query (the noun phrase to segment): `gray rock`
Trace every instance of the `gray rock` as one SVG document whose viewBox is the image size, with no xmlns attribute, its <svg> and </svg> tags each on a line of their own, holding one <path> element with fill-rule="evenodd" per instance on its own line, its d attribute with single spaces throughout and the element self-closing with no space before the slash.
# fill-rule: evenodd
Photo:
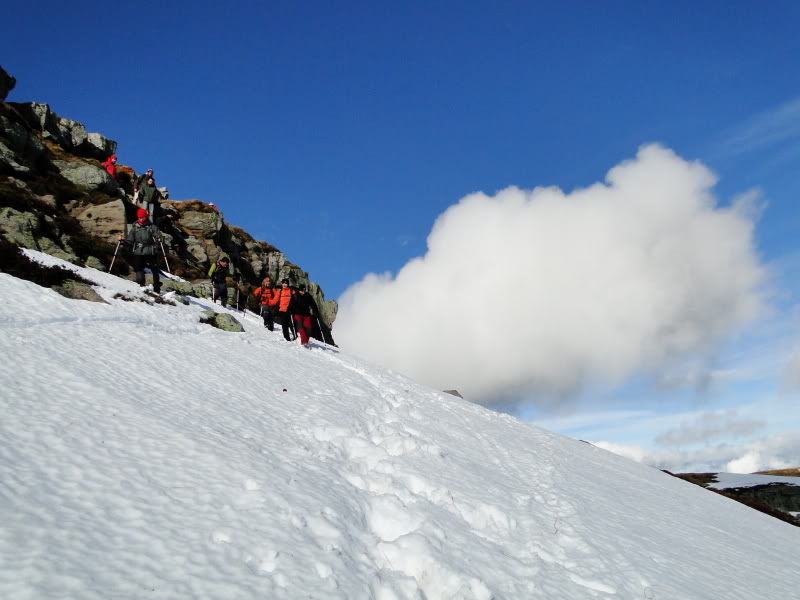
<svg viewBox="0 0 800 600">
<path fill-rule="evenodd" d="M 193 284 L 186 282 L 180 282 L 164 278 L 161 281 L 161 288 L 162 292 L 173 291 L 178 294 L 190 296 L 196 296 Z"/>
<path fill-rule="evenodd" d="M 31 212 L 21 212 L 9 207 L 0 208 L 0 227 L 3 237 L 9 241 L 24 247 L 42 251 L 37 236 L 41 226 L 41 223 L 38 216 Z"/>
<path fill-rule="evenodd" d="M 61 175 L 76 185 L 89 190 L 95 190 L 111 194 L 115 194 L 119 188 L 116 182 L 105 169 L 98 165 L 91 164 L 81 161 L 71 161 L 55 160 L 51 162 L 58 170 Z"/>
<path fill-rule="evenodd" d="M 84 125 L 74 120 L 63 118 L 58 118 L 57 124 L 63 143 L 65 149 L 74 151 L 86 142 L 87 138 L 87 133 Z"/>
<path fill-rule="evenodd" d="M 209 260 L 209 258 L 204 247 L 196 237 L 190 237 L 185 240 L 187 245 L 187 250 L 196 261 L 198 263 L 202 265 L 206 264 Z"/>
<path fill-rule="evenodd" d="M 73 299 L 77 299 L 103 303 L 108 303 L 89 285 L 84 283 L 71 280 L 66 280 L 62 286 L 54 286 L 52 289 L 63 296 Z"/>
<path fill-rule="evenodd" d="M 0 173 L 6 173 L 23 174 L 27 173 L 31 170 L 27 167 L 18 163 L 19 158 L 15 152 L 9 148 L 2 142 L 0 142 Z"/>
<path fill-rule="evenodd" d="M 107 267 L 97 258 L 93 256 L 89 256 L 86 260 L 86 266 L 102 271 L 107 271 Z"/>
<path fill-rule="evenodd" d="M 223 330 L 233 332 L 244 332 L 244 329 L 240 322 L 234 317 L 232 315 L 214 312 L 215 311 L 203 311 L 201 321 L 202 322 Z"/>
<path fill-rule="evenodd" d="M 195 236 L 210 240 L 216 237 L 222 227 L 222 220 L 217 213 L 207 213 L 192 211 L 182 212 L 180 219 L 180 223 L 182 227 L 188 230 Z"/>
<path fill-rule="evenodd" d="M 61 131 L 58 126 L 59 117 L 52 112 L 48 104 L 30 102 L 28 103 L 8 103 L 16 108 L 32 129 L 42 132 L 43 135 L 59 144 L 63 143 Z"/>
<path fill-rule="evenodd" d="M 104 160 L 111 155 L 116 153 L 117 146 L 117 142 L 109 139 L 97 133 L 88 133 L 87 138 L 82 147 L 82 153 L 87 156 Z"/>
<path fill-rule="evenodd" d="M 21 125 L 11 120 L 4 116 L 0 116 L 0 134 L 7 140 L 10 147 L 23 157 L 35 160 L 46 151 L 45 146 L 36 134 L 31 132 Z"/>
<path fill-rule="evenodd" d="M 16 84 L 16 79 L 12 76 L 7 73 L 1 66 L 0 68 L 0 100 L 5 100 L 7 96 L 14 88 Z"/>
</svg>

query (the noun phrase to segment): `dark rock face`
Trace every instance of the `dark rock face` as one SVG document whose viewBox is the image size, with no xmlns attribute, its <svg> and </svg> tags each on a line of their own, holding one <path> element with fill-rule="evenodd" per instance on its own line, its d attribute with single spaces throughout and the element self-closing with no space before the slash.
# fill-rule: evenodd
<svg viewBox="0 0 800 600">
<path fill-rule="evenodd" d="M 12 90 L 13 90 L 16 84 L 16 79 L 10 75 L 0 66 L 0 100 L 5 100 L 8 94 Z"/>
<path fill-rule="evenodd" d="M 800 485 L 792 485 L 780 483 L 772 483 L 772 484 L 741 488 L 733 488 L 724 490 L 727 494 L 735 495 L 736 497 L 764 502 L 773 508 L 785 512 L 800 512 Z"/>
</svg>

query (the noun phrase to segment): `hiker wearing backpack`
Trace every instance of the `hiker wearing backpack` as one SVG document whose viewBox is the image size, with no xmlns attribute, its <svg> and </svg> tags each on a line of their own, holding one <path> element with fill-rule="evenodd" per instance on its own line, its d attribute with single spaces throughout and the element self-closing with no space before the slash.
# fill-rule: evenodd
<svg viewBox="0 0 800 600">
<path fill-rule="evenodd" d="M 318 315 L 318 311 L 317 306 L 311 295 L 306 292 L 306 286 L 302 284 L 298 287 L 298 293 L 292 297 L 291 304 L 291 311 L 293 315 L 295 328 L 299 335 L 303 346 L 307 345 L 312 331 L 312 316 Z"/>
<path fill-rule="evenodd" d="M 271 278 L 268 276 L 262 280 L 261 286 L 255 289 L 252 293 L 259 298 L 261 313 L 265 327 L 272 331 L 274 330 L 274 324 L 272 311 L 271 307 L 278 303 L 279 299 L 279 291 L 272 287 Z"/>
<path fill-rule="evenodd" d="M 153 282 L 153 290 L 158 293 L 161 287 L 160 280 L 160 272 L 156 264 L 158 255 L 157 247 L 161 242 L 161 234 L 156 226 L 151 223 L 146 210 L 140 208 L 137 212 L 137 221 L 131 226 L 126 237 L 118 236 L 119 241 L 123 242 L 132 255 L 132 263 L 135 273 L 136 282 L 141 286 L 145 286 L 145 276 L 144 269 L 149 268 L 152 274 Z"/>
<path fill-rule="evenodd" d="M 208 274 L 211 279 L 213 290 L 214 298 L 219 298 L 223 308 L 227 307 L 228 292 L 227 283 L 229 260 L 224 256 L 211 266 Z"/>
<path fill-rule="evenodd" d="M 153 179 L 153 185 L 155 185 L 155 181 L 153 173 L 153 169 L 147 169 L 146 172 L 138 176 L 134 184 L 134 198 L 135 198 L 142 186 L 146 183 L 148 179 Z"/>
<path fill-rule="evenodd" d="M 139 190 L 137 201 L 140 207 L 146 209 L 151 220 L 154 219 L 156 211 L 161 199 L 161 193 L 155 186 L 154 179 L 151 177 L 147 179 Z"/>
<path fill-rule="evenodd" d="M 282 327 L 283 335 L 286 341 L 291 341 L 296 339 L 296 334 L 293 329 L 293 323 L 291 309 L 291 302 L 295 292 L 290 288 L 288 279 L 281 280 L 281 289 L 277 291 L 276 297 L 274 298 L 273 303 L 278 305 L 278 313 Z"/>
</svg>

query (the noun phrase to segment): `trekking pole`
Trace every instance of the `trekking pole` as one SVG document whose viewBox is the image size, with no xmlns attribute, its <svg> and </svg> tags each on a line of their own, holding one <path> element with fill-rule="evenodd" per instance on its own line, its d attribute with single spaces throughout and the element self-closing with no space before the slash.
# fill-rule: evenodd
<svg viewBox="0 0 800 600">
<path fill-rule="evenodd" d="M 110 272 L 113 267 L 114 262 L 120 245 L 121 244 L 121 240 L 119 240 L 115 248 L 114 254 L 111 263 L 109 267 L 108 272 Z"/>
<path fill-rule="evenodd" d="M 166 266 L 169 274 L 171 274 L 171 271 L 168 262 L 165 250 L 163 243 L 163 240 L 159 239 Z"/>
<path fill-rule="evenodd" d="M 325 336 L 319 316 L 315 314 L 315 316 L 319 330 L 321 339 L 322 338 L 323 343 L 328 344 L 325 340 Z"/>
</svg>

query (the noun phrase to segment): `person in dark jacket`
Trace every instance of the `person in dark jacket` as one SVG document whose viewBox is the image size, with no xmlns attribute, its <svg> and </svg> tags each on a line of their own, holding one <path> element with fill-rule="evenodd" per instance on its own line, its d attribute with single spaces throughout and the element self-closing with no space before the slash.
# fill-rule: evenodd
<svg viewBox="0 0 800 600">
<path fill-rule="evenodd" d="M 134 269 L 137 284 L 145 286 L 145 276 L 144 269 L 149 268 L 152 274 L 153 282 L 153 290 L 158 293 L 161 287 L 160 280 L 160 272 L 157 266 L 158 251 L 157 247 L 161 242 L 161 234 L 157 227 L 150 222 L 147 211 L 140 208 L 137 212 L 137 220 L 129 230 L 126 237 L 119 235 L 118 239 L 123 242 L 132 255 L 131 263 Z"/>
<path fill-rule="evenodd" d="M 213 290 L 213 297 L 219 299 L 223 308 L 227 307 L 228 293 L 227 282 L 229 263 L 228 258 L 224 256 L 211 266 L 208 274 L 211 279 Z"/>
<path fill-rule="evenodd" d="M 306 292 L 306 286 L 302 284 L 298 287 L 298 293 L 291 299 L 290 309 L 293 315 L 294 322 L 296 331 L 299 333 L 302 345 L 307 345 L 311 334 L 313 330 L 312 321 L 312 316 L 318 315 L 318 311 L 317 306 L 311 295 Z"/>
<path fill-rule="evenodd" d="M 278 290 L 272 287 L 271 278 L 268 276 L 263 279 L 261 286 L 255 289 L 252 293 L 259 298 L 261 311 L 261 315 L 264 321 L 264 326 L 273 332 L 274 328 L 274 323 L 272 311 L 272 306 L 278 302 Z"/>
<path fill-rule="evenodd" d="M 153 219 L 161 200 L 161 193 L 155 186 L 154 180 L 152 177 L 147 179 L 138 192 L 138 204 L 147 211 L 151 220 Z"/>
<path fill-rule="evenodd" d="M 153 185 L 155 185 L 155 181 L 153 173 L 153 169 L 148 169 L 145 173 L 139 175 L 135 181 L 134 188 L 134 198 L 138 193 L 139 189 L 145 184 L 148 179 L 153 179 Z"/>
</svg>

